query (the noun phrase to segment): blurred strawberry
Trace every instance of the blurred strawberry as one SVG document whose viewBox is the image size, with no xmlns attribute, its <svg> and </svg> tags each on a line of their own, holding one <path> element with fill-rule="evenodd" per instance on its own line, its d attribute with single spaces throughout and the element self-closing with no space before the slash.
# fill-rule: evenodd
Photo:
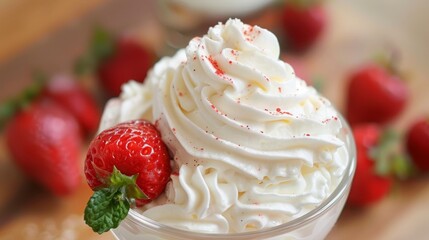
<svg viewBox="0 0 429 240">
<path fill-rule="evenodd" d="M 354 206 L 365 206 L 376 202 L 384 198 L 389 193 L 392 183 L 392 179 L 388 176 L 383 176 L 376 172 L 376 168 L 377 160 L 373 157 L 372 153 L 377 147 L 379 143 L 381 131 L 379 127 L 375 125 L 361 125 L 353 129 L 353 132 L 356 144 L 357 154 L 357 166 L 354 178 L 352 184 L 348 200 L 348 204 Z"/>
<path fill-rule="evenodd" d="M 122 85 L 130 80 L 135 80 L 142 83 L 146 77 L 147 72 L 153 64 L 154 59 L 148 49 L 146 49 L 140 44 L 131 39 L 121 39 L 117 42 L 114 54 L 102 61 L 98 69 L 98 77 L 101 84 L 110 95 L 117 96 L 120 94 Z"/>
<path fill-rule="evenodd" d="M 94 133 L 97 129 L 100 118 L 100 111 L 95 100 L 86 89 L 85 89 L 76 81 L 70 77 L 65 75 L 60 75 L 51 79 L 44 88 L 43 96 L 50 98 L 74 115 L 79 122 L 86 134 Z"/>
<path fill-rule="evenodd" d="M 429 121 L 426 119 L 420 119 L 413 123 L 410 127 L 407 132 L 406 139 L 406 147 L 407 151 L 411 158 L 414 164 L 420 171 L 425 172 L 429 172 Z"/>
<path fill-rule="evenodd" d="M 363 124 L 353 127 L 353 132 L 355 140 L 357 153 L 357 166 L 348 201 L 348 204 L 352 206 L 367 206 L 383 199 L 389 193 L 395 176 L 401 179 L 407 178 L 411 172 L 411 167 L 405 156 L 400 152 L 399 143 L 400 145 L 399 137 L 396 132 L 390 129 L 381 129 L 378 125 L 372 124 Z"/>
<path fill-rule="evenodd" d="M 314 1 L 304 0 L 286 1 L 283 11 L 283 17 L 281 25 L 287 41 L 292 49 L 299 51 L 304 51 L 311 47 L 320 37 L 326 27 L 327 21 L 326 11 L 321 1 L 313 0 Z"/>
<path fill-rule="evenodd" d="M 155 59 L 155 55 L 152 50 L 149 49 L 135 39 L 129 38 L 115 38 L 107 32 L 98 28 L 94 33 L 89 52 L 85 56 L 78 61 L 75 67 L 78 73 L 85 73 L 87 72 L 96 73 L 100 84 L 107 94 L 111 96 L 117 96 L 120 94 L 122 85 L 130 80 L 134 80 L 139 82 L 143 82 L 146 76 L 147 72 L 152 66 Z"/>
<path fill-rule="evenodd" d="M 351 125 L 362 123 L 378 123 L 382 124 L 391 121 L 401 113 L 405 107 L 409 95 L 407 87 L 404 83 L 398 76 L 391 73 L 385 68 L 379 65 L 373 64 L 369 64 L 359 69 L 350 76 L 347 90 L 346 109 L 346 117 Z"/>
<path fill-rule="evenodd" d="M 70 113 L 63 109 L 57 104 L 50 100 L 42 99 L 28 105 L 27 107 L 19 111 L 10 121 L 6 129 L 6 140 L 11 156 L 22 171 L 31 179 L 45 187 L 57 195 L 64 195 L 69 194 L 76 190 L 80 182 L 80 168 L 79 164 L 81 143 L 82 143 L 79 126 L 75 118 Z"/>
</svg>

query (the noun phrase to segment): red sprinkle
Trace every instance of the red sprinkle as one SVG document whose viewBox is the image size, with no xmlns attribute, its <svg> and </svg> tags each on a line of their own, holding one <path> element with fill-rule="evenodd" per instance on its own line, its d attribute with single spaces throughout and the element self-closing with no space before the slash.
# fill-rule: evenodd
<svg viewBox="0 0 429 240">
<path fill-rule="evenodd" d="M 282 111 L 281 108 L 277 107 L 279 108 L 276 108 L 276 112 L 280 113 L 281 114 L 286 114 L 292 116 L 293 116 L 293 114 L 287 111 Z"/>
<path fill-rule="evenodd" d="M 224 73 L 225 72 L 221 69 L 220 68 L 216 60 L 213 59 L 212 56 L 208 56 L 207 58 L 215 69 L 216 71 L 214 72 L 218 75 L 223 75 Z"/>
</svg>

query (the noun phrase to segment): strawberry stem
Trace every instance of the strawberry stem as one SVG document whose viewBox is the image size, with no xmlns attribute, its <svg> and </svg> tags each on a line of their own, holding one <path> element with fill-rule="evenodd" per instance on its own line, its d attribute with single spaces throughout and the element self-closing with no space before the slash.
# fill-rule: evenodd
<svg viewBox="0 0 429 240">
<path fill-rule="evenodd" d="M 400 53 L 397 49 L 392 46 L 390 46 L 383 52 L 378 53 L 374 58 L 374 61 L 383 67 L 386 71 L 392 75 L 397 76 L 402 76 L 402 74 L 399 70 Z"/>
<path fill-rule="evenodd" d="M 392 162 L 393 162 L 392 166 L 394 174 L 400 179 L 406 179 L 412 175 L 414 171 L 413 167 L 409 158 L 407 158 L 404 154 L 400 154 L 393 157 Z"/>
<path fill-rule="evenodd" d="M 147 197 L 144 193 L 138 186 L 136 182 L 138 175 L 129 176 L 122 174 L 115 166 L 109 180 L 110 185 L 109 183 L 108 185 L 112 187 L 123 188 L 124 192 L 125 193 L 127 198 L 132 199 L 147 199 Z"/>
<path fill-rule="evenodd" d="M 75 73 L 79 76 L 95 72 L 99 64 L 105 59 L 109 56 L 113 54 L 114 50 L 115 43 L 114 37 L 107 31 L 101 27 L 96 27 L 93 32 L 89 48 L 86 54 L 85 54 L 76 61 L 74 68 Z"/>
<path fill-rule="evenodd" d="M 296 7 L 305 9 L 307 8 L 311 8 L 309 7 L 314 6 L 322 3 L 325 0 L 290 0 L 285 2 L 287 3 L 285 4 L 289 4 Z"/>
</svg>

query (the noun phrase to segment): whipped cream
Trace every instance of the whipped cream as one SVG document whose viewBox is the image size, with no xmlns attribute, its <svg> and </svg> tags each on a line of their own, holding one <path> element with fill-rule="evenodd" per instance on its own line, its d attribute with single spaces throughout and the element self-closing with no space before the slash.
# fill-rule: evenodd
<svg viewBox="0 0 429 240">
<path fill-rule="evenodd" d="M 248 26 L 236 18 L 210 28 L 205 36 L 192 39 L 186 49 L 182 49 L 174 56 L 164 58 L 156 64 L 143 84 L 132 82 L 125 85 L 120 98 L 111 100 L 106 107 L 101 125 L 101 130 L 119 122 L 144 117 L 155 123 L 174 158 L 174 170 L 164 196 L 147 205 L 141 213 L 154 220 L 176 227 L 198 232 L 229 233 L 251 231 L 276 226 L 296 218 L 315 208 L 331 194 L 343 177 L 349 159 L 345 143 L 337 137 L 342 126 L 336 111 L 328 101 L 295 75 L 291 66 L 279 59 L 280 50 L 278 40 L 271 32 L 257 26 Z"/>
</svg>

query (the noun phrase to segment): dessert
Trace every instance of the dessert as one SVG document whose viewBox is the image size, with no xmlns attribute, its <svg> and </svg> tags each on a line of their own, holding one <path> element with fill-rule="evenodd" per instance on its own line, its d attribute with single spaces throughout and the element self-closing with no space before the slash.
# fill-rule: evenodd
<svg viewBox="0 0 429 240">
<path fill-rule="evenodd" d="M 100 131 L 125 121 L 141 118 L 151 121 L 158 129 L 173 158 L 171 180 L 167 185 L 165 194 L 138 210 L 142 215 L 159 223 L 193 232 L 225 234 L 262 230 L 289 222 L 313 210 L 329 198 L 346 175 L 350 179 L 350 147 L 340 136 L 344 126 L 337 112 L 328 101 L 295 75 L 292 67 L 279 59 L 280 50 L 277 38 L 270 32 L 257 26 L 248 26 L 236 18 L 209 28 L 207 35 L 193 38 L 187 47 L 172 57 L 165 57 L 154 66 L 144 83 L 130 82 L 123 86 L 123 91 L 119 98 L 110 100 L 103 115 Z M 341 206 L 328 219 L 336 218 L 341 210 Z M 347 192 L 346 188 L 335 194 Z M 341 205 L 346 198 L 341 198 Z"/>
</svg>

